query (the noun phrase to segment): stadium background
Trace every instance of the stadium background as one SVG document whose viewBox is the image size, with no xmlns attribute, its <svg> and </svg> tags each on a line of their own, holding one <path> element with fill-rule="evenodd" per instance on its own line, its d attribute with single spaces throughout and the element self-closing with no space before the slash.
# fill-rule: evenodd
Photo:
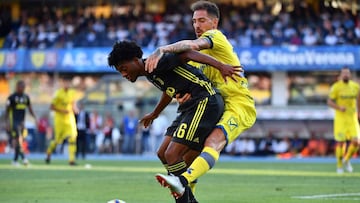
<svg viewBox="0 0 360 203">
<path fill-rule="evenodd" d="M 54 91 L 59 87 L 58 81 L 60 76 L 67 75 L 73 78 L 72 82 L 86 108 L 90 110 L 96 109 L 103 114 L 111 113 L 119 126 L 124 113 L 133 108 L 137 108 L 139 117 L 154 107 L 160 93 L 145 81 L 135 84 L 125 81 L 106 65 L 106 58 L 113 42 L 119 39 L 129 39 L 138 41 L 145 49 L 145 56 L 152 52 L 155 47 L 183 39 L 193 39 L 190 5 L 192 1 L 166 1 L 162 0 L 140 1 L 99 1 L 87 0 L 73 1 L 63 0 L 55 1 L 37 0 L 17 1 L 3 0 L 0 4 L 1 21 L 0 34 L 0 108 L 4 109 L 5 99 L 14 89 L 15 82 L 19 79 L 24 79 L 27 85 L 27 93 L 31 96 L 33 104 L 38 115 L 47 114 L 49 103 Z M 221 13 L 220 29 L 229 37 L 245 68 L 252 94 L 256 100 L 258 116 L 255 126 L 244 134 L 245 137 L 260 139 L 272 133 L 277 138 L 299 136 L 306 139 L 313 135 L 332 140 L 332 112 L 326 105 L 326 98 L 331 84 L 335 81 L 339 69 L 344 66 L 350 66 L 355 77 L 359 75 L 360 65 L 359 57 L 360 27 L 359 4 L 354 0 L 326 0 L 320 1 L 274 0 L 254 1 L 218 0 Z M 175 102 L 165 113 L 170 118 L 175 116 Z M 317 36 L 315 41 L 306 41 L 305 36 L 314 32 Z M 1 126 L 1 139 L 6 141 L 5 126 Z M 331 33 L 335 34 L 336 40 L 326 40 Z M 32 126 L 32 120 L 28 118 L 28 126 Z"/>
</svg>

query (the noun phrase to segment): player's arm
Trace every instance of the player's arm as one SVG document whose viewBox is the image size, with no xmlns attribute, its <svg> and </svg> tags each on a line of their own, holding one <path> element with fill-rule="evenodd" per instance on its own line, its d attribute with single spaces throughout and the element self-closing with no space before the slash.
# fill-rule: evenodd
<svg viewBox="0 0 360 203">
<path fill-rule="evenodd" d="M 52 102 L 50 106 L 50 109 L 58 113 L 67 114 L 68 112 L 68 110 L 59 108 L 53 103 L 55 102 Z"/>
<path fill-rule="evenodd" d="M 159 47 L 148 57 L 145 63 L 145 71 L 149 72 L 150 73 L 155 69 L 160 59 L 163 55 L 165 53 L 181 53 L 187 51 L 196 50 L 198 51 L 203 49 L 207 49 L 212 47 L 212 42 L 207 38 L 199 38 L 195 40 L 183 40 L 172 44 Z"/>
<path fill-rule="evenodd" d="M 359 90 L 357 97 L 357 102 L 356 100 L 357 108 L 358 119 L 360 119 L 360 92 Z"/>
<path fill-rule="evenodd" d="M 172 98 L 164 92 L 163 92 L 161 97 L 158 103 L 154 109 L 153 112 L 147 114 L 142 118 L 141 118 L 139 122 L 143 124 L 145 128 L 146 127 L 147 127 L 154 121 L 152 120 L 156 119 L 165 108 L 172 100 Z"/>
<path fill-rule="evenodd" d="M 346 108 L 342 106 L 337 105 L 335 101 L 329 97 L 327 100 L 327 105 L 332 108 L 339 111 L 344 112 L 345 112 Z"/>
<path fill-rule="evenodd" d="M 9 116 L 11 104 L 10 98 L 8 98 L 6 103 L 5 114 L 5 125 L 7 130 L 10 130 L 10 122 L 9 118 L 10 120 Z"/>
<path fill-rule="evenodd" d="M 233 66 L 225 64 L 208 55 L 203 54 L 197 51 L 185 51 L 187 52 L 183 52 L 179 55 L 183 62 L 193 61 L 198 62 L 203 64 L 207 64 L 219 70 L 223 77 L 226 83 L 227 80 L 226 77 L 230 77 L 236 82 L 234 75 L 235 74 L 239 75 L 243 70 L 241 66 Z"/>
<path fill-rule="evenodd" d="M 30 98 L 28 98 L 28 102 L 29 100 L 28 104 L 28 108 L 30 113 L 35 120 L 36 123 L 37 121 L 37 119 L 32 107 L 32 105 L 30 101 Z"/>
</svg>

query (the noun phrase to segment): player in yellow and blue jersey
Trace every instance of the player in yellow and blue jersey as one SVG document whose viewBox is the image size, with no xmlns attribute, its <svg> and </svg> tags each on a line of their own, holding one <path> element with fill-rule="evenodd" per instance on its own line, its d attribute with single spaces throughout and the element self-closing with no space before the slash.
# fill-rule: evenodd
<svg viewBox="0 0 360 203">
<path fill-rule="evenodd" d="M 55 93 L 55 95 L 51 103 L 50 109 L 55 112 L 54 119 L 54 138 L 51 142 L 47 150 L 47 156 L 45 160 L 46 163 L 49 164 L 51 159 L 51 155 L 56 148 L 57 144 L 62 144 L 65 139 L 67 139 L 69 144 L 68 148 L 69 154 L 69 165 L 76 165 L 75 161 L 76 149 L 77 129 L 75 117 L 75 113 L 77 113 L 78 109 L 76 103 L 76 93 L 74 89 L 70 88 L 70 84 L 71 80 L 68 78 L 63 78 L 63 88 L 58 89 Z"/>
<path fill-rule="evenodd" d="M 181 197 L 184 189 L 183 185 L 190 184 L 213 167 L 219 157 L 220 153 L 225 146 L 233 141 L 243 132 L 254 125 L 256 118 L 256 114 L 255 103 L 248 89 L 248 83 L 246 78 L 241 75 L 235 76 L 236 81 L 229 80 L 225 83 L 220 72 L 215 69 L 205 65 L 197 65 L 202 69 L 205 74 L 219 91 L 224 99 L 225 105 L 224 113 L 216 127 L 205 141 L 205 147 L 199 156 L 194 152 L 189 152 L 186 157 L 187 163 L 187 170 L 180 177 L 183 184 L 179 185 L 179 180 L 175 177 L 158 174 L 157 179 L 162 185 L 169 186 L 175 196 Z M 169 52 L 178 53 L 189 50 L 198 50 L 202 53 L 208 54 L 223 63 L 235 66 L 241 66 L 240 62 L 230 43 L 220 30 L 217 29 L 220 15 L 217 5 L 208 1 L 198 1 L 191 5 L 193 12 L 193 24 L 197 38 L 196 40 L 183 40 L 167 46 L 160 47 L 147 59 L 146 66 L 147 71 L 151 72 L 162 55 Z M 158 151 L 158 156 L 166 168 L 168 166 L 164 157 L 164 152 L 171 134 L 167 134 L 162 145 Z M 176 184 L 169 184 L 169 181 Z M 189 98 L 194 95 L 188 95 Z M 172 172 L 167 168 L 170 173 Z"/>
<path fill-rule="evenodd" d="M 351 80 L 351 70 L 347 67 L 343 67 L 340 73 L 339 80 L 332 85 L 327 102 L 328 105 L 335 110 L 335 114 L 333 123 L 334 129 L 334 138 L 336 142 L 335 153 L 337 161 L 337 173 L 342 174 L 343 172 L 343 166 L 349 172 L 353 171 L 350 161 L 351 157 L 357 152 L 358 148 L 358 143 L 360 140 L 360 130 L 358 118 L 360 118 L 360 111 L 359 113 L 360 103 L 359 84 Z M 347 141 L 350 141 L 350 146 L 346 149 Z"/>
</svg>

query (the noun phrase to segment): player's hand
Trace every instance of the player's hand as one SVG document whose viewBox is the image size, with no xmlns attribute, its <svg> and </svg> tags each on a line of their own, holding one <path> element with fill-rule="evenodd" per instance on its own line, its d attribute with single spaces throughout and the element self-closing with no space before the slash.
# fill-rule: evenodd
<svg viewBox="0 0 360 203">
<path fill-rule="evenodd" d="M 177 101 L 180 105 L 191 99 L 191 94 L 187 93 L 185 93 L 182 97 L 180 94 L 176 94 L 176 99 Z"/>
<path fill-rule="evenodd" d="M 222 76 L 223 77 L 225 82 L 227 82 L 227 77 L 229 77 L 236 82 L 237 82 L 235 76 L 240 76 L 241 72 L 245 72 L 244 71 L 242 67 L 243 66 L 232 66 L 227 64 L 223 64 L 221 67 L 220 72 Z"/>
<path fill-rule="evenodd" d="M 345 112 L 346 111 L 346 107 L 340 106 L 339 109 L 341 112 Z"/>
<path fill-rule="evenodd" d="M 145 71 L 149 72 L 147 73 L 152 73 L 155 68 L 156 68 L 159 61 L 163 55 L 163 52 L 159 49 L 161 48 L 157 48 L 155 52 L 150 55 L 146 60 L 145 63 Z"/>
<path fill-rule="evenodd" d="M 152 113 L 147 114 L 142 118 L 139 120 L 139 123 L 143 125 L 146 128 L 152 124 L 153 120 L 155 120 L 158 116 L 159 115 L 155 115 L 152 111 Z"/>
</svg>

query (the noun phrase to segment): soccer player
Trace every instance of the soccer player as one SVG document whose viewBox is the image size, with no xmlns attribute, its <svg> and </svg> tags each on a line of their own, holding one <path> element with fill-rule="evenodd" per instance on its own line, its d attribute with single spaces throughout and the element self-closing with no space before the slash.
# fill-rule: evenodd
<svg viewBox="0 0 360 203">
<path fill-rule="evenodd" d="M 57 144 L 62 144 L 65 139 L 68 139 L 68 143 L 69 165 L 76 165 L 75 159 L 76 151 L 77 128 L 76 124 L 75 115 L 78 111 L 76 103 L 76 91 L 70 88 L 71 80 L 68 78 L 64 78 L 62 82 L 64 87 L 57 90 L 53 99 L 51 103 L 50 109 L 55 112 L 54 119 L 54 138 L 51 142 L 47 150 L 47 156 L 45 160 L 46 163 L 49 164 L 51 160 L 51 154 L 56 148 Z"/>
<path fill-rule="evenodd" d="M 145 72 L 145 60 L 141 58 L 143 53 L 140 47 L 133 42 L 122 41 L 114 44 L 113 49 L 109 55 L 108 60 L 108 64 L 122 74 L 122 76 L 131 82 L 135 82 L 139 76 L 144 76 L 159 89 L 163 91 L 162 98 L 153 111 L 139 121 L 147 128 L 155 118 L 157 118 L 164 108 L 171 102 L 172 98 L 178 94 L 182 95 L 188 93 L 193 97 L 188 101 L 180 104 L 178 108 L 179 115 L 173 122 L 169 129 L 171 131 L 172 137 L 165 152 L 165 158 L 169 169 L 185 168 L 186 164 L 183 159 L 183 155 L 189 150 L 202 151 L 204 140 L 209 134 L 219 119 L 223 112 L 224 105 L 222 97 L 212 86 L 210 82 L 201 71 L 185 63 L 189 60 L 198 60 L 204 63 L 208 63 L 217 67 L 221 67 L 220 63 L 209 57 L 194 51 L 183 53 L 179 55 L 175 54 L 164 54 L 161 58 L 155 70 L 151 73 Z M 177 202 L 188 202 L 188 198 L 181 200 L 177 200 Z"/>
<path fill-rule="evenodd" d="M 347 172 L 351 172 L 354 170 L 350 162 L 351 157 L 357 152 L 360 139 L 360 132 L 359 125 L 360 111 L 359 84 L 351 80 L 351 70 L 347 67 L 343 67 L 340 73 L 339 80 L 332 85 L 330 91 L 327 101 L 328 106 L 335 110 L 334 123 L 333 121 L 334 129 L 334 136 L 336 144 L 335 147 L 335 152 L 337 163 L 337 173 L 340 174 L 344 173 L 343 166 Z M 347 141 L 350 141 L 350 144 L 346 150 Z"/>
<path fill-rule="evenodd" d="M 28 165 L 28 161 L 25 156 L 22 145 L 26 131 L 24 124 L 25 119 L 26 109 L 28 108 L 30 113 L 37 123 L 36 115 L 33 110 L 31 103 L 30 98 L 25 92 L 25 81 L 19 80 L 16 84 L 16 88 L 15 92 L 8 97 L 6 102 L 5 119 L 7 129 L 10 135 L 10 142 L 15 151 L 13 160 L 12 164 L 18 166 L 18 157 L 20 156 L 22 160 L 24 165 Z"/>
<path fill-rule="evenodd" d="M 180 176 L 180 178 L 158 174 L 156 179 L 164 186 L 169 186 L 174 195 L 181 196 L 185 185 L 191 184 L 213 167 L 218 158 L 220 153 L 228 143 L 232 142 L 243 132 L 254 125 L 256 118 L 256 113 L 255 104 L 247 87 L 248 83 L 246 77 L 236 76 L 236 81 L 230 80 L 224 83 L 223 78 L 219 71 L 209 66 L 198 64 L 198 68 L 202 69 L 205 74 L 219 91 L 224 99 L 225 105 L 225 110 L 223 115 L 216 127 L 205 141 L 205 146 L 201 154 L 192 161 L 196 153 L 189 152 L 185 162 L 192 165 Z M 193 11 L 193 26 L 198 39 L 192 40 L 184 40 L 158 48 L 155 53 L 149 56 L 146 62 L 146 71 L 152 72 L 161 56 L 165 53 L 179 53 L 190 50 L 198 50 L 202 53 L 208 54 L 223 63 L 236 66 L 240 66 L 240 62 L 230 43 L 220 30 L 217 29 L 220 15 L 217 5 L 211 2 L 205 1 L 196 1 L 191 7 Z M 170 138 L 166 137 L 163 144 L 158 151 L 158 156 L 166 168 L 166 163 L 164 156 L 164 150 Z M 170 182 L 178 184 L 175 185 L 169 185 Z M 187 100 L 184 96 L 180 101 Z M 191 97 L 194 95 L 185 95 Z"/>
</svg>

